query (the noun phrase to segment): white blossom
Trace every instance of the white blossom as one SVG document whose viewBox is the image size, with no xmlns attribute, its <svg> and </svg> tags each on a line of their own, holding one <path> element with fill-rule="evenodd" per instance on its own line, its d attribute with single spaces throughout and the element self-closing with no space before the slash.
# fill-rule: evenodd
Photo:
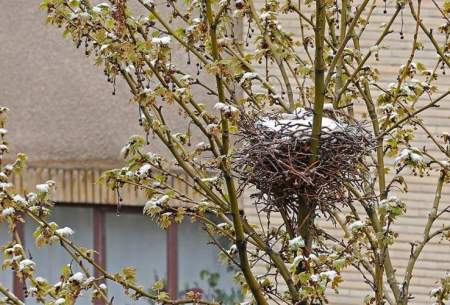
<svg viewBox="0 0 450 305">
<path fill-rule="evenodd" d="M 204 142 L 201 142 L 197 144 L 196 147 L 203 150 L 206 150 L 210 148 L 210 145 Z"/>
<path fill-rule="evenodd" d="M 318 274 L 313 274 L 312 276 L 311 274 L 310 280 L 314 282 L 316 282 L 320 281 L 320 275 Z"/>
<path fill-rule="evenodd" d="M 296 268 L 301 261 L 305 261 L 307 259 L 304 256 L 300 255 L 298 256 L 296 256 L 293 261 L 291 265 L 291 268 Z"/>
<path fill-rule="evenodd" d="M 318 256 L 312 253 L 308 256 L 307 260 L 310 260 L 314 262 L 318 262 L 319 260 Z"/>
<path fill-rule="evenodd" d="M 193 83 L 195 81 L 193 77 L 191 75 L 187 74 L 183 75 L 180 79 L 180 80 L 185 82 L 188 83 Z"/>
</svg>

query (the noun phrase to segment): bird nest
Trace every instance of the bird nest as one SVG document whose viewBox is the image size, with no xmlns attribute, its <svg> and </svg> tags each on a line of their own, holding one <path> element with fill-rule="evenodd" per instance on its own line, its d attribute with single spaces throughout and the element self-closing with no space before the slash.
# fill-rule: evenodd
<svg viewBox="0 0 450 305">
<path fill-rule="evenodd" d="M 343 114 L 336 111 L 327 111 L 322 120 L 319 151 L 316 162 L 311 162 L 311 141 L 313 113 L 310 109 L 299 108 L 294 113 L 272 114 L 264 117 L 252 118 L 244 118 L 241 122 L 240 147 L 235 156 L 235 169 L 238 174 L 243 186 L 251 185 L 256 187 L 257 192 L 251 196 L 258 198 L 257 203 L 263 204 L 266 211 L 281 211 L 286 215 L 296 215 L 301 206 L 308 205 L 326 212 L 346 203 L 351 199 L 346 187 L 350 185 L 359 189 L 363 187 L 365 168 L 364 161 L 366 157 L 374 147 L 372 138 L 363 125 L 351 120 Z"/>
</svg>

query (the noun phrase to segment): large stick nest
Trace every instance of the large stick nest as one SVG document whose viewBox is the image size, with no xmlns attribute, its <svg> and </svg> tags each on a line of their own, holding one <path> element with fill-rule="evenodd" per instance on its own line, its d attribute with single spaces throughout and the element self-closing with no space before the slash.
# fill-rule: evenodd
<svg viewBox="0 0 450 305">
<path fill-rule="evenodd" d="M 350 198 L 345 186 L 350 185 L 358 189 L 362 188 L 365 172 L 364 159 L 374 147 L 372 138 L 363 125 L 351 120 L 341 113 L 328 110 L 322 120 L 318 160 L 311 164 L 311 139 L 313 115 L 312 110 L 299 108 L 292 114 L 271 114 L 265 117 L 253 118 L 244 118 L 241 122 L 241 146 L 236 154 L 235 163 L 236 170 L 245 185 L 249 184 L 256 187 L 258 202 L 264 204 L 267 210 L 280 210 L 280 206 L 289 213 L 298 211 L 299 207 L 306 204 L 316 207 L 325 212 L 346 203 Z"/>
</svg>

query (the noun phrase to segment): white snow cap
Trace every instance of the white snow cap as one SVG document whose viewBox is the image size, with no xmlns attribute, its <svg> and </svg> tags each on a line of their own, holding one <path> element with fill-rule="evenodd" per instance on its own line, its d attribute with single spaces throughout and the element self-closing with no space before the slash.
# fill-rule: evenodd
<svg viewBox="0 0 450 305">
<path fill-rule="evenodd" d="M 333 270 L 328 271 L 322 272 L 320 274 L 321 278 L 322 276 L 327 278 L 328 280 L 333 281 L 336 277 L 337 276 L 337 272 Z"/>
<path fill-rule="evenodd" d="M 13 201 L 22 206 L 26 206 L 27 204 L 27 200 L 26 202 L 25 198 L 18 194 L 17 194 L 13 196 Z"/>
<path fill-rule="evenodd" d="M 240 111 L 235 107 L 234 106 L 219 102 L 214 105 L 214 108 L 226 114 L 238 113 Z"/>
<path fill-rule="evenodd" d="M 2 216 L 5 217 L 9 216 L 13 214 L 14 214 L 15 210 L 14 208 L 10 207 L 3 209 L 1 213 Z"/>
<path fill-rule="evenodd" d="M 305 247 L 305 242 L 301 236 L 298 236 L 289 241 L 289 248 L 293 250 L 296 250 L 300 248 Z"/>
<path fill-rule="evenodd" d="M 164 203 L 168 201 L 169 200 L 169 196 L 167 195 L 165 195 L 161 197 L 156 199 L 152 199 L 146 202 L 145 206 L 150 205 L 159 205 Z"/>
<path fill-rule="evenodd" d="M 65 304 L 66 300 L 63 298 L 59 298 L 53 303 L 56 305 L 60 305 Z"/>
<path fill-rule="evenodd" d="M 169 36 L 163 36 L 161 37 L 156 37 L 152 38 L 151 42 L 154 44 L 159 45 L 165 46 L 169 45 L 171 41 L 171 37 Z"/>
<path fill-rule="evenodd" d="M 25 260 L 20 261 L 19 266 L 19 271 L 22 271 L 28 268 L 30 269 L 34 269 L 36 265 L 32 260 L 28 259 L 23 259 Z"/>
<path fill-rule="evenodd" d="M 395 159 L 395 164 L 400 163 L 398 162 L 409 160 L 413 163 L 416 164 L 423 163 L 424 159 L 423 157 L 417 149 L 413 149 L 405 148 L 406 149 L 402 149 L 399 156 Z"/>
<path fill-rule="evenodd" d="M 66 237 L 74 234 L 74 232 L 71 228 L 67 227 L 63 227 L 65 228 L 58 229 L 57 228 L 56 233 L 64 237 Z"/>
<path fill-rule="evenodd" d="M 356 231 L 363 227 L 364 226 L 364 222 L 362 221 L 359 220 L 355 221 L 348 226 L 348 229 L 351 231 Z"/>
<path fill-rule="evenodd" d="M 153 0 L 143 0 L 143 2 L 146 6 L 147 5 L 153 6 L 155 4 Z"/>
<path fill-rule="evenodd" d="M 256 125 L 277 132 L 277 131 L 286 130 L 292 132 L 303 132 L 312 131 L 313 117 L 313 113 L 303 108 L 298 108 L 292 113 L 284 113 L 279 116 L 281 118 L 275 119 L 264 117 L 257 121 Z M 342 126 L 337 122 L 331 119 L 326 117 L 322 117 L 322 130 L 333 131 L 342 130 L 343 126 Z"/>
<path fill-rule="evenodd" d="M 69 278 L 69 280 L 74 282 L 81 283 L 83 282 L 85 278 L 83 274 L 84 273 L 78 272 L 74 274 Z"/>
<path fill-rule="evenodd" d="M 247 80 L 251 80 L 257 78 L 258 75 L 256 73 L 252 72 L 245 72 L 242 76 L 239 82 L 239 84 L 241 84 L 245 81 Z"/>
<path fill-rule="evenodd" d="M 39 276 L 35 278 L 36 282 L 39 284 L 43 284 L 47 283 L 47 280 L 44 278 Z"/>
<path fill-rule="evenodd" d="M 139 169 L 136 174 L 140 177 L 141 177 L 141 178 L 146 176 L 151 168 L 151 165 L 147 163 L 146 163 L 142 165 Z"/>
<path fill-rule="evenodd" d="M 323 110 L 327 110 L 330 111 L 334 110 L 334 107 L 332 103 L 324 103 L 323 108 Z"/>
<path fill-rule="evenodd" d="M 43 193 L 48 193 L 50 189 L 50 185 L 47 183 L 43 183 L 45 184 L 40 184 L 36 185 L 36 188 L 38 192 Z"/>
<path fill-rule="evenodd" d="M 160 197 L 148 200 L 145 204 L 143 209 L 143 213 L 146 214 L 153 208 L 155 207 L 159 207 L 162 204 L 166 203 L 170 198 L 168 195 L 164 195 Z"/>
<path fill-rule="evenodd" d="M 232 255 L 236 253 L 237 253 L 238 250 L 237 245 L 233 244 L 227 251 L 228 254 Z"/>
<path fill-rule="evenodd" d="M 437 296 L 440 292 L 441 294 L 442 288 L 443 287 L 435 287 L 437 288 L 433 288 L 430 292 L 431 297 L 432 296 Z"/>
</svg>

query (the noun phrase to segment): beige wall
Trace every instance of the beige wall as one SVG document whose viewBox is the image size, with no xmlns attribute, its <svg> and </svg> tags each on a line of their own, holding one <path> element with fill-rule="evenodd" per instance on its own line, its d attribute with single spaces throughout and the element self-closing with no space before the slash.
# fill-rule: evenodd
<svg viewBox="0 0 450 305">
<path fill-rule="evenodd" d="M 391 254 L 399 281 L 404 275 L 404 270 L 409 258 L 411 245 L 408 243 L 421 240 L 423 229 L 432 204 L 438 176 L 434 173 L 429 177 L 420 178 L 412 175 L 406 176 L 406 181 L 409 189 L 409 193 L 396 193 L 399 197 L 406 200 L 407 206 L 406 216 L 400 218 L 394 227 L 399 234 L 397 242 L 392 248 Z M 410 291 L 413 295 L 412 304 L 433 304 L 432 300 L 429 295 L 430 290 L 437 285 L 437 280 L 450 270 L 450 243 L 436 238 L 425 249 L 417 263 Z M 404 10 L 404 28 L 405 38 L 400 40 L 401 19 L 397 18 L 392 27 L 393 33 L 387 36 L 382 44 L 383 48 L 380 52 L 380 61 L 370 60 L 369 64 L 379 70 L 381 74 L 379 83 L 383 88 L 387 88 L 389 83 L 396 82 L 397 73 L 401 65 L 406 63 L 410 53 L 415 24 L 407 6 Z M 370 291 L 362 276 L 354 269 L 350 268 L 346 273 L 339 294 L 330 293 L 330 304 L 337 305 L 362 304 L 364 296 Z M 395 9 L 395 1 L 388 1 L 388 15 L 383 14 L 383 1 L 378 1 L 378 6 L 374 11 L 371 21 L 366 30 L 361 42 L 364 55 L 374 45 L 381 32 L 380 27 Z M 430 109 L 422 114 L 427 127 L 438 139 L 442 132 L 449 132 L 450 104 L 450 97 L 446 96 L 440 108 Z M 436 62 L 436 51 L 422 31 L 419 35 L 419 39 L 424 45 L 425 49 L 417 52 L 414 61 L 423 63 L 431 70 Z M 436 34 L 437 27 L 445 22 L 431 1 L 422 1 L 421 16 L 428 27 L 433 27 Z M 293 33 L 298 39 L 298 18 L 291 14 L 287 15 L 280 15 L 282 25 L 285 31 Z M 428 146 L 430 153 L 443 158 L 424 133 L 419 128 L 415 144 L 418 147 Z M 433 99 L 450 88 L 450 73 L 446 67 L 446 75 L 440 75 L 438 80 L 434 83 L 441 89 L 434 95 Z M 441 203 L 442 209 L 450 204 L 450 189 L 447 184 L 444 188 Z M 320 225 L 340 237 L 340 230 L 335 228 L 330 221 L 323 220 Z M 446 214 L 434 224 L 433 229 L 439 229 L 443 224 L 450 225 L 450 215 Z M 254 208 L 249 204 L 247 209 L 249 217 L 254 223 L 258 222 Z M 356 107 L 359 113 L 364 107 L 362 100 Z M 426 104 L 429 100 L 425 96 L 417 106 Z M 264 4 L 265 0 L 254 0 L 260 8 Z M 273 217 L 270 222 L 275 225 L 282 221 Z M 435 34 L 440 43 L 443 35 Z M 263 74 L 265 69 L 262 65 L 258 71 Z M 378 96 L 379 92 L 373 90 L 374 99 Z M 273 68 L 270 73 L 277 74 L 277 68 Z M 392 168 L 392 159 L 386 165 Z M 292 87 L 296 83 L 292 79 Z M 252 51 L 251 44 L 248 51 Z M 443 0 L 436 2 L 442 4 Z M 416 6 L 418 1 L 413 1 Z"/>
</svg>

